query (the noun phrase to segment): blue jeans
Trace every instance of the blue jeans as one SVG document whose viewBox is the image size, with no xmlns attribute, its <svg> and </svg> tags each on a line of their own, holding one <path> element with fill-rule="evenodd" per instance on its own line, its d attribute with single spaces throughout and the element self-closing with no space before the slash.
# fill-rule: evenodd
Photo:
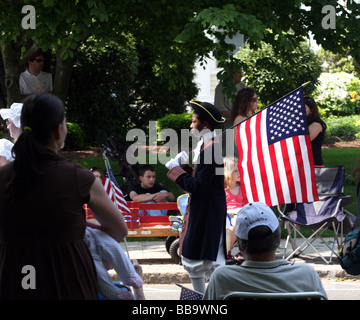
<svg viewBox="0 0 360 320">
<path fill-rule="evenodd" d="M 146 210 L 146 216 L 167 216 L 167 214 L 168 210 Z M 143 212 L 144 211 L 140 210 L 139 211 L 140 216 L 143 216 Z M 145 203 L 157 203 L 154 201 L 149 201 Z M 167 192 L 166 190 L 162 190 L 159 192 Z M 166 200 L 165 198 L 165 202 L 169 202 Z"/>
</svg>

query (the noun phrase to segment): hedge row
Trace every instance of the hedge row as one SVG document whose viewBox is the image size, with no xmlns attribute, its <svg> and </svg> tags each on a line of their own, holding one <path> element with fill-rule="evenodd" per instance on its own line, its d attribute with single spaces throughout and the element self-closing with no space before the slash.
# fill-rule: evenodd
<svg viewBox="0 0 360 320">
<path fill-rule="evenodd" d="M 345 116 L 343 117 L 331 116 L 325 120 L 327 127 L 327 138 L 335 137 L 339 140 L 345 140 L 360 139 L 360 116 L 356 115 L 357 116 Z M 176 131 L 180 136 L 181 132 L 181 129 L 190 129 L 191 119 L 191 113 L 186 112 L 181 114 L 169 114 L 157 120 L 157 129 L 159 134 L 164 129 L 170 128 Z M 81 128 L 77 123 L 67 123 L 68 132 L 66 140 L 65 150 L 78 150 L 84 148 L 84 134 Z"/>
</svg>

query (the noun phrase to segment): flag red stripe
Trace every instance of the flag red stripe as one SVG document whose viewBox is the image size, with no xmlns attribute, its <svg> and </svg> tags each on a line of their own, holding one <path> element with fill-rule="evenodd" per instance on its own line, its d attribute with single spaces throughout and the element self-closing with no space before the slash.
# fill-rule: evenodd
<svg viewBox="0 0 360 320">
<path fill-rule="evenodd" d="M 264 136 L 261 131 L 261 123 L 263 115 L 263 113 L 259 113 L 256 117 L 256 125 L 257 149 L 257 158 L 259 165 L 262 184 L 263 192 L 264 190 L 265 201 L 267 204 L 272 202 L 271 201 L 270 190 L 269 185 L 268 178 L 265 165 L 263 150 L 263 146 L 264 142 L 263 140 Z"/>
<path fill-rule="evenodd" d="M 269 151 L 274 180 L 275 185 L 274 185 L 276 192 L 277 198 L 277 202 L 280 203 L 284 203 L 283 189 L 282 188 L 281 181 L 280 177 L 279 170 L 276 157 L 275 149 L 273 144 L 272 144 L 270 145 L 269 146 Z"/>
<path fill-rule="evenodd" d="M 254 203 L 259 201 L 259 199 L 256 184 L 254 170 L 253 165 L 252 156 L 251 152 L 253 143 L 252 137 L 250 129 L 250 125 L 251 121 L 246 121 L 244 125 L 245 125 L 245 132 L 247 137 L 249 137 L 248 142 L 247 158 L 248 160 L 247 165 L 249 178 L 250 186 L 252 193 Z"/>
<path fill-rule="evenodd" d="M 288 183 L 289 193 L 291 201 L 291 203 L 295 203 L 297 202 L 295 190 L 295 185 L 294 183 L 292 171 L 288 148 L 287 145 L 286 140 L 281 140 L 280 143 L 281 148 L 282 152 L 282 156 L 284 163 L 286 175 L 287 183 Z"/>
<path fill-rule="evenodd" d="M 298 171 L 300 182 L 301 191 L 302 199 L 306 199 L 307 201 L 307 192 L 306 183 L 307 185 L 303 160 L 303 156 L 301 152 L 301 148 L 299 138 L 298 136 L 297 136 L 293 138 L 294 148 L 295 152 Z"/>
<path fill-rule="evenodd" d="M 241 164 L 243 160 L 243 155 L 242 148 L 243 150 L 242 143 L 240 137 L 240 125 L 237 127 L 235 127 L 236 133 L 236 141 L 238 149 L 238 166 L 239 172 L 241 177 L 244 177 L 244 172 L 243 168 Z M 244 203 L 246 204 L 249 202 L 246 191 L 243 179 L 241 179 L 240 183 L 241 191 L 242 189 L 243 199 Z"/>
</svg>

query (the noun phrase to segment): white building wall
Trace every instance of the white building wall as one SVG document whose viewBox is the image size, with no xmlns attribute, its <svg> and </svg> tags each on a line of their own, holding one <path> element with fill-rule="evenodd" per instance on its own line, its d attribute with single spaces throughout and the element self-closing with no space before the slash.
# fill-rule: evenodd
<svg viewBox="0 0 360 320">
<path fill-rule="evenodd" d="M 199 92 L 196 98 L 197 100 L 209 102 L 214 104 L 214 99 L 215 89 L 218 83 L 217 73 L 222 70 L 216 66 L 218 66 L 218 62 L 211 54 L 209 58 L 206 59 L 207 64 L 206 62 L 202 67 L 198 61 L 195 65 L 195 82 L 199 88 Z M 240 47 L 243 47 L 244 43 L 244 37 L 242 34 L 238 34 L 237 36 L 232 39 L 227 38 L 227 42 L 230 43 L 235 44 L 236 48 L 233 54 L 234 54 L 238 51 Z"/>
<path fill-rule="evenodd" d="M 216 74 L 221 70 L 217 66 L 217 62 L 215 58 L 211 55 L 209 59 L 208 57 L 202 67 L 198 61 L 195 66 L 195 82 L 199 88 L 199 92 L 196 98 L 197 100 L 204 101 L 212 103 L 214 102 L 214 98 L 215 88 L 218 83 Z"/>
</svg>

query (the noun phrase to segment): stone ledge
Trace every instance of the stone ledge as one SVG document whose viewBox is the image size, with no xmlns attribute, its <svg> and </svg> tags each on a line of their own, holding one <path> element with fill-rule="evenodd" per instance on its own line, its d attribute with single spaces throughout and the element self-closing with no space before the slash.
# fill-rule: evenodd
<svg viewBox="0 0 360 320">
<path fill-rule="evenodd" d="M 191 283 L 188 273 L 184 269 L 184 271 L 167 272 L 151 271 L 143 271 L 143 279 L 145 284 L 170 284 L 178 282 L 179 283 Z M 335 266 L 315 266 L 315 269 L 321 279 L 325 279 L 354 280 L 359 280 L 360 277 L 347 274 L 343 269 L 339 269 L 339 266 L 333 265 Z M 113 281 L 119 281 L 119 278 L 114 270 L 109 270 L 109 273 Z M 157 268 L 154 265 L 153 268 Z"/>
</svg>

